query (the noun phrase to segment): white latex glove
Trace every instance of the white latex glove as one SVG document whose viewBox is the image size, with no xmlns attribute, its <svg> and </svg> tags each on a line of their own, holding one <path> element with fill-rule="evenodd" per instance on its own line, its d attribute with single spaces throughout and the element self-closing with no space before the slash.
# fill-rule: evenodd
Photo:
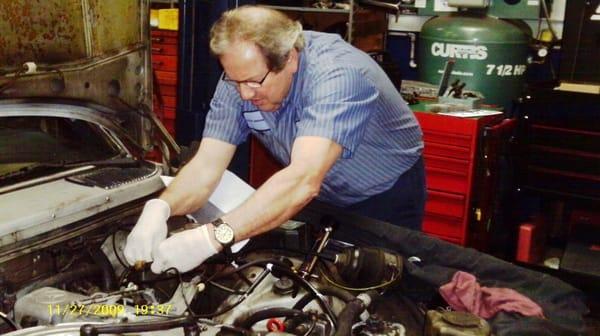
<svg viewBox="0 0 600 336">
<path fill-rule="evenodd" d="M 133 266 L 137 261 L 152 262 L 152 251 L 166 238 L 168 229 L 167 226 L 167 220 L 170 215 L 170 208 L 168 203 L 160 199 L 152 199 L 147 201 L 141 214 L 136 224 L 130 233 L 127 238 L 126 245 L 124 251 L 124 255 L 128 263 Z"/>
<path fill-rule="evenodd" d="M 202 225 L 200 227 L 176 233 L 167 239 L 160 243 L 153 253 L 154 261 L 151 266 L 152 272 L 158 274 L 174 266 L 180 272 L 186 272 L 201 264 L 207 259 L 218 252 L 217 248 L 210 238 L 207 225 Z"/>
</svg>

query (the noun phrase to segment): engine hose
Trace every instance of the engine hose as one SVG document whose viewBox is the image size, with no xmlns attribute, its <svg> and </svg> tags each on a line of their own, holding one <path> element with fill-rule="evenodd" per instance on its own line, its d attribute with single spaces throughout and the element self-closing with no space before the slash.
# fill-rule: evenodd
<svg viewBox="0 0 600 336">
<path fill-rule="evenodd" d="M 359 297 L 347 303 L 343 309 L 338 316 L 338 326 L 334 335 L 335 336 L 344 336 L 351 335 L 352 326 L 359 317 L 360 315 L 372 301 L 376 297 L 379 295 L 376 291 L 370 291 L 360 295 L 367 295 L 369 298 L 361 299 L 359 295 Z"/>
<path fill-rule="evenodd" d="M 337 318 L 329 306 L 324 297 L 312 284 L 300 276 L 290 268 L 290 266 L 276 259 L 267 259 L 265 260 L 255 260 L 242 265 L 233 271 L 228 271 L 213 275 L 213 276 L 207 279 L 207 281 L 214 280 L 227 275 L 238 272 L 249 267 L 255 266 L 270 267 L 284 274 L 297 283 L 307 291 L 313 295 L 325 313 L 326 313 L 334 327 L 337 327 Z"/>
<path fill-rule="evenodd" d="M 330 286 L 319 288 L 319 290 L 323 295 L 328 296 L 332 296 L 338 298 L 346 303 L 356 299 L 354 295 L 348 291 L 337 287 Z M 314 296 L 310 293 L 303 295 L 303 297 L 291 308 L 301 310 L 309 303 L 314 300 Z"/>
<path fill-rule="evenodd" d="M 285 273 L 289 277 L 297 281 L 301 286 L 315 297 L 319 303 L 324 312 L 328 315 L 335 329 L 337 326 L 337 319 L 331 308 L 325 300 L 322 294 L 315 289 L 308 281 L 301 277 L 296 273 L 291 270 L 286 264 L 280 263 L 283 265 L 273 265 L 277 268 L 283 273 Z"/>
<path fill-rule="evenodd" d="M 94 262 L 100 269 L 102 273 L 102 291 L 108 292 L 116 288 L 117 288 L 117 282 L 115 272 L 113 267 L 108 258 L 104 253 L 99 247 L 93 247 L 88 249 L 88 253 Z"/>
<path fill-rule="evenodd" d="M 344 336 L 351 335 L 351 328 L 354 323 L 365 309 L 365 304 L 359 299 L 355 299 L 347 304 L 338 316 L 338 327 L 336 330 L 335 336 Z"/>
<path fill-rule="evenodd" d="M 75 269 L 65 272 L 60 273 L 35 283 L 33 286 L 28 289 L 29 292 L 43 287 L 47 287 L 54 286 L 60 283 L 67 282 L 78 279 L 82 277 L 93 275 L 101 272 L 101 269 L 97 265 L 93 265 L 85 264 Z"/>
<path fill-rule="evenodd" d="M 278 308 L 272 308 L 262 309 L 252 313 L 247 316 L 241 316 L 234 322 L 234 326 L 236 326 L 245 329 L 251 329 L 253 325 L 260 321 L 270 318 L 277 317 L 295 318 L 299 317 L 304 316 L 308 317 L 310 315 L 300 310 L 280 307 Z"/>
</svg>

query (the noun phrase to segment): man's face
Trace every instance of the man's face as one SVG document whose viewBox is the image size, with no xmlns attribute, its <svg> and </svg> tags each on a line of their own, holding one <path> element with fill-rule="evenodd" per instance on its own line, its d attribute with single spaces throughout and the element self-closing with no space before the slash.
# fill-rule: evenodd
<svg viewBox="0 0 600 336">
<path fill-rule="evenodd" d="M 287 62 L 284 67 L 280 72 L 276 73 L 272 71 L 267 67 L 265 58 L 261 53 L 258 47 L 252 43 L 246 42 L 238 42 L 232 46 L 229 50 L 220 57 L 220 61 L 228 78 L 239 83 L 236 87 L 242 99 L 249 101 L 253 104 L 260 110 L 266 112 L 272 112 L 278 110 L 290 89 L 294 74 L 297 70 L 298 62 L 298 55 L 295 49 L 291 51 Z M 244 81 L 260 82 L 264 77 L 264 80 L 259 88 L 253 88 L 243 83 Z"/>
</svg>

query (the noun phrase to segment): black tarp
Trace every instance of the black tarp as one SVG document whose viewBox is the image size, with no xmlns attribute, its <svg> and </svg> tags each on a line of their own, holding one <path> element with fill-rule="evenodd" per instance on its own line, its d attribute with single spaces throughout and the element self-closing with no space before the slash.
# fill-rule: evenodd
<svg viewBox="0 0 600 336">
<path fill-rule="evenodd" d="M 461 270 L 475 275 L 482 286 L 511 288 L 530 298 L 542 307 L 546 319 L 527 317 L 514 313 L 499 313 L 493 318 L 488 320 L 492 327 L 494 335 L 580 335 L 585 333 L 585 325 L 583 317 L 588 311 L 583 293 L 570 285 L 552 276 L 524 268 L 469 248 L 465 248 L 430 237 L 422 233 L 406 229 L 382 222 L 346 213 L 342 210 L 319 203 L 313 203 L 294 218 L 311 224 L 319 223 L 324 215 L 332 216 L 339 224 L 333 237 L 337 239 L 364 246 L 378 246 L 396 251 L 406 257 L 417 256 L 421 261 L 418 265 L 406 263 L 403 282 L 425 284 L 429 286 L 420 286 L 419 294 L 422 298 L 435 295 L 440 286 L 449 282 L 456 271 Z"/>
</svg>

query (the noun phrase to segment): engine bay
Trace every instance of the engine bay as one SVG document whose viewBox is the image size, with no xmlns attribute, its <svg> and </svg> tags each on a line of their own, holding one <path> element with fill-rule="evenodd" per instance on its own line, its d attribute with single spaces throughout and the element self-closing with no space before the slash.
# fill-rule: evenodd
<svg viewBox="0 0 600 336">
<path fill-rule="evenodd" d="M 153 274 L 148 267 L 138 270 L 125 264 L 122 253 L 127 235 L 136 218 L 132 215 L 73 239 L 58 241 L 53 245 L 33 252 L 6 262 L 2 266 L 5 275 L 0 288 L 2 311 L 7 312 L 2 331 L 12 335 L 94 335 L 123 333 L 173 335 L 264 335 L 272 333 L 286 335 L 406 335 L 405 327 L 400 323 L 383 319 L 381 314 L 372 309 L 372 304 L 401 281 L 404 258 L 393 252 L 371 247 L 360 247 L 330 238 L 332 227 L 326 226 L 313 233 L 307 224 L 293 229 L 282 228 L 250 244 L 232 257 L 217 255 L 191 272 L 180 274 L 174 268 L 160 275 Z M 191 224 L 186 217 L 175 217 L 170 225 L 182 228 Z M 31 274 L 34 278 L 20 278 L 18 274 Z M 271 244 L 275 239 L 282 244 Z"/>
</svg>

